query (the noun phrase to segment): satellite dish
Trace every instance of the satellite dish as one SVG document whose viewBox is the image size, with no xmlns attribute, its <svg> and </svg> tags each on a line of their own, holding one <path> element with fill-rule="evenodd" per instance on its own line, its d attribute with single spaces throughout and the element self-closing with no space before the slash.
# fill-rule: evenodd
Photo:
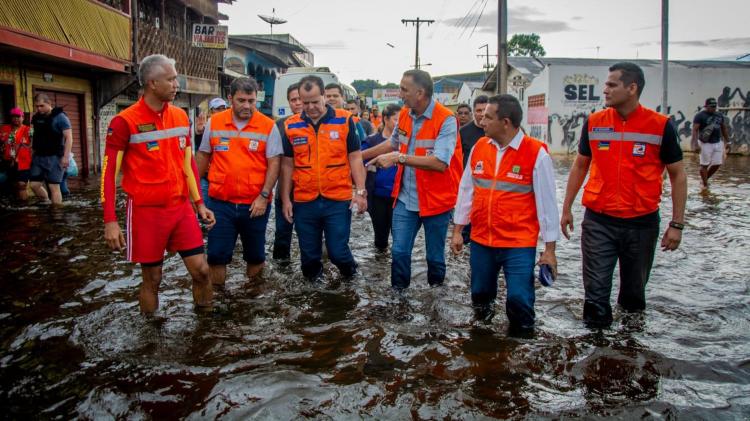
<svg viewBox="0 0 750 421">
<path fill-rule="evenodd" d="M 287 23 L 287 20 L 282 19 L 274 16 L 264 15 L 258 15 L 259 18 L 272 25 L 276 24 L 280 24 Z"/>
<path fill-rule="evenodd" d="M 287 20 L 279 18 L 275 16 L 275 8 L 271 10 L 273 11 L 273 16 L 265 15 L 257 15 L 259 18 L 266 22 L 270 24 L 271 34 L 272 36 L 273 32 L 273 25 L 277 25 L 287 23 Z"/>
</svg>

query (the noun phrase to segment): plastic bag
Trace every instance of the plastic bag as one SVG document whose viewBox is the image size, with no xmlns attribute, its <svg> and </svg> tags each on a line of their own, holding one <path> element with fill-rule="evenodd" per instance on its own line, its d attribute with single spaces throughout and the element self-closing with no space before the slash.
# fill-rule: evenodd
<svg viewBox="0 0 750 421">
<path fill-rule="evenodd" d="M 69 165 L 66 172 L 68 177 L 73 177 L 78 176 L 78 167 L 72 153 L 71 152 L 69 163 Z"/>
</svg>

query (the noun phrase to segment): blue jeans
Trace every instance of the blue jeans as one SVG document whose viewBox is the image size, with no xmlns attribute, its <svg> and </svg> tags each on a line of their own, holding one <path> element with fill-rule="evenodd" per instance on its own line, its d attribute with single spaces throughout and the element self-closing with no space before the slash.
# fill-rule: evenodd
<svg viewBox="0 0 750 421">
<path fill-rule="evenodd" d="M 209 207 L 210 198 L 208 194 L 209 190 L 209 183 L 208 179 L 204 177 L 200 179 L 200 186 L 202 198 L 206 206 Z"/>
<path fill-rule="evenodd" d="M 418 212 L 408 211 L 404 203 L 397 199 L 397 204 L 393 212 L 392 221 L 392 257 L 391 280 L 392 287 L 399 289 L 408 288 L 410 284 L 411 272 L 411 256 L 414 245 L 415 238 L 421 226 L 424 225 L 428 271 L 428 284 L 433 285 L 439 285 L 443 283 L 446 271 L 445 258 L 445 246 L 448 227 L 451 216 L 451 211 L 428 217 L 421 217 Z"/>
<path fill-rule="evenodd" d="M 506 312 L 511 327 L 533 328 L 535 319 L 534 304 L 535 300 L 534 279 L 535 253 L 535 247 L 515 248 L 496 248 L 484 246 L 473 241 L 470 246 L 471 292 L 472 301 L 474 305 L 487 305 L 493 303 L 497 296 L 499 270 L 503 270 L 507 289 Z"/>
<path fill-rule="evenodd" d="M 250 205 L 233 203 L 215 199 L 211 199 L 208 206 L 214 213 L 216 220 L 216 224 L 208 233 L 207 261 L 209 265 L 225 265 L 231 262 L 238 234 L 242 242 L 243 250 L 243 260 L 250 264 L 259 264 L 265 262 L 265 239 L 266 227 L 270 212 L 269 206 L 264 215 L 254 218 L 250 218 Z"/>
<path fill-rule="evenodd" d="M 307 279 L 317 279 L 322 273 L 322 249 L 323 233 L 325 233 L 326 246 L 330 260 L 339 270 L 344 277 L 351 277 L 356 271 L 357 266 L 349 247 L 351 220 L 350 201 L 340 201 L 330 200 L 321 196 L 311 202 L 294 202 L 293 206 L 294 226 L 296 230 L 300 248 L 302 272 Z"/>
</svg>

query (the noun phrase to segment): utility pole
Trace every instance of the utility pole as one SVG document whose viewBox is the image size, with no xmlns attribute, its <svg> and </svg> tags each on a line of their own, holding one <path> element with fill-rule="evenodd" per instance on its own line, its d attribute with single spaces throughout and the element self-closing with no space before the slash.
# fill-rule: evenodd
<svg viewBox="0 0 750 421">
<path fill-rule="evenodd" d="M 507 93 L 507 55 L 508 51 L 507 40 L 507 0 L 498 0 L 498 59 L 497 74 L 496 93 L 501 94 Z"/>
<path fill-rule="evenodd" d="M 420 25 L 424 23 L 428 24 L 428 26 L 435 22 L 434 20 L 423 20 L 418 17 L 417 19 L 402 19 L 401 22 L 406 25 L 410 23 L 416 27 L 416 43 L 415 62 L 414 66 L 416 70 L 420 68 L 419 51 L 419 29 Z"/>
<path fill-rule="evenodd" d="M 668 99 L 668 48 L 669 26 L 669 0 L 662 0 L 662 17 L 661 30 L 662 40 L 661 50 L 662 72 L 662 89 L 663 87 L 661 110 L 662 114 L 669 116 Z"/>
<path fill-rule="evenodd" d="M 478 54 L 477 57 L 486 57 L 486 63 L 484 67 L 485 68 L 485 72 L 486 74 L 490 72 L 491 71 L 491 67 L 490 62 L 489 60 L 491 56 L 496 57 L 496 55 L 490 55 L 489 52 L 489 48 L 488 44 L 485 44 L 481 46 L 480 45 L 479 49 L 485 48 L 485 54 Z"/>
</svg>

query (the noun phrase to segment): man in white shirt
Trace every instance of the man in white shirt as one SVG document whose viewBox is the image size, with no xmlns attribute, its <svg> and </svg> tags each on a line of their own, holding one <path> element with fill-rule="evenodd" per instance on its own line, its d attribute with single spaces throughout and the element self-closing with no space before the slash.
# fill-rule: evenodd
<svg viewBox="0 0 750 421">
<path fill-rule="evenodd" d="M 489 320 L 494 314 L 492 308 L 497 295 L 497 282 L 499 271 L 503 269 L 507 287 L 506 312 L 512 332 L 526 332 L 533 329 L 535 318 L 534 265 L 539 234 L 546 246 L 537 264 L 548 264 L 556 277 L 556 261 L 555 248 L 559 235 L 557 206 L 553 163 L 544 143 L 538 140 L 524 135 L 520 128 L 522 109 L 517 99 L 509 95 L 499 95 L 490 98 L 482 122 L 486 136 L 479 139 L 472 149 L 462 176 L 454 219 L 455 224 L 451 244 L 452 251 L 458 255 L 463 248 L 462 227 L 471 222 L 471 292 L 478 319 Z"/>
</svg>

